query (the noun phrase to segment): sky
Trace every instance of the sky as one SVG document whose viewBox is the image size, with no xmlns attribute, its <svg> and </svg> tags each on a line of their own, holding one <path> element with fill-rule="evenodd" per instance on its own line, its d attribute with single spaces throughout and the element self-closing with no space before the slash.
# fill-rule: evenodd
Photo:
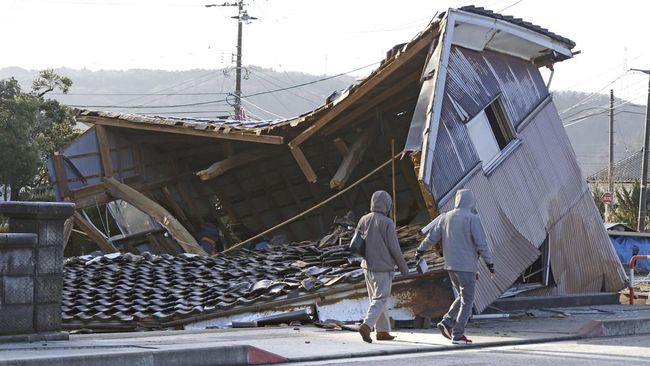
<svg viewBox="0 0 650 366">
<path fill-rule="evenodd" d="M 606 93 L 613 87 L 619 97 L 643 103 L 647 92 L 647 75 L 625 71 L 630 68 L 650 68 L 650 22 L 646 19 L 650 11 L 650 2 L 641 0 L 593 1 L 543 0 L 398 0 L 247 0 L 248 14 L 259 19 L 243 26 L 243 63 L 287 71 L 297 71 L 318 75 L 346 73 L 359 77 L 366 75 L 393 45 L 408 41 L 424 28 L 437 12 L 469 4 L 522 18 L 575 41 L 580 54 L 557 65 L 550 89 Z M 203 7 L 213 1 L 221 4 L 225 0 L 0 0 L 0 68 L 14 66 L 30 69 L 58 68 L 63 67 L 92 70 L 141 68 L 171 70 L 228 68 L 236 48 L 237 27 L 235 7 Z"/>
</svg>

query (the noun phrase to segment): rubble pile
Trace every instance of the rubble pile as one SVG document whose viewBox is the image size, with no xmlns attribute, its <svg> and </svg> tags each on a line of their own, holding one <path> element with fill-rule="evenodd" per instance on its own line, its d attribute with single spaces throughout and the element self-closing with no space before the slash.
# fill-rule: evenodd
<svg viewBox="0 0 650 366">
<path fill-rule="evenodd" d="M 148 329 L 162 326 L 166 323 L 200 314 L 214 313 L 280 298 L 290 298 L 339 284 L 363 281 L 363 271 L 360 267 L 361 258 L 350 255 L 347 248 L 354 227 L 349 225 L 336 225 L 330 233 L 317 242 L 288 243 L 270 246 L 260 250 L 241 249 L 232 255 L 224 254 L 208 257 L 189 254 L 174 256 L 166 254 L 158 256 L 147 253 L 140 255 L 116 253 L 98 256 L 83 256 L 66 259 L 64 269 L 62 320 L 68 329 L 90 328 L 97 329 L 104 327 L 112 329 Z M 404 249 L 415 247 L 422 237 L 417 226 L 409 226 L 398 229 L 400 243 Z"/>
</svg>

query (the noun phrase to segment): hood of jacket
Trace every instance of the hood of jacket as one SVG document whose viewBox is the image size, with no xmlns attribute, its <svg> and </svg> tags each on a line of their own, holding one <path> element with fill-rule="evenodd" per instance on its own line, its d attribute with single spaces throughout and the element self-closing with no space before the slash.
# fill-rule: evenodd
<svg viewBox="0 0 650 366">
<path fill-rule="evenodd" d="M 377 191 L 372 195 L 370 207 L 370 211 L 380 213 L 389 216 L 392 203 L 391 196 L 385 191 Z"/>
<path fill-rule="evenodd" d="M 466 189 L 461 189 L 456 192 L 455 201 L 455 208 L 463 210 L 467 210 L 472 212 L 476 212 L 476 203 L 475 198 L 473 194 L 470 190 Z"/>
</svg>

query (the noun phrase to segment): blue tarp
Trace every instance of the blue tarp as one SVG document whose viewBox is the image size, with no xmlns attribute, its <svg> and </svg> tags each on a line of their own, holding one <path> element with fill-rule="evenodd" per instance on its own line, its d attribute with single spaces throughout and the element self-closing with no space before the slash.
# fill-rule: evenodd
<svg viewBox="0 0 650 366">
<path fill-rule="evenodd" d="M 622 263 L 628 265 L 632 256 L 634 246 L 638 248 L 638 255 L 650 255 L 650 238 L 622 236 L 610 236 L 610 239 L 615 250 L 619 258 Z M 635 268 L 650 271 L 650 260 L 644 259 L 636 262 Z"/>
</svg>

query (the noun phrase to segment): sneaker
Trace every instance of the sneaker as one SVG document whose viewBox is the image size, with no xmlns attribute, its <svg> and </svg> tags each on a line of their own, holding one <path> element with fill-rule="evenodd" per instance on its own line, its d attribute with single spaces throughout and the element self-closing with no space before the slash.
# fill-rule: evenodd
<svg viewBox="0 0 650 366">
<path fill-rule="evenodd" d="M 437 327 L 441 333 L 443 337 L 444 337 L 451 340 L 452 338 L 452 328 L 447 324 L 443 322 L 439 322 L 437 325 Z"/>
<path fill-rule="evenodd" d="M 458 337 L 460 338 L 455 338 L 452 340 L 452 344 L 461 345 L 467 345 L 472 344 L 472 341 L 463 335 L 464 336 Z"/>
</svg>

